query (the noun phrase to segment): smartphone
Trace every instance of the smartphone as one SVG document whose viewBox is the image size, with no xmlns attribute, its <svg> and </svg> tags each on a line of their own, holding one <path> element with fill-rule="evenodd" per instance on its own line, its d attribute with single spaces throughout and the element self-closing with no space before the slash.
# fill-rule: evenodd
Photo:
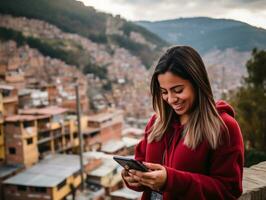
<svg viewBox="0 0 266 200">
<path fill-rule="evenodd" d="M 144 172 L 148 172 L 148 168 L 141 162 L 134 159 L 120 156 L 114 156 L 113 159 L 117 162 L 123 167 L 126 169 L 132 169 Z M 125 167 L 127 166 L 128 168 Z"/>
</svg>

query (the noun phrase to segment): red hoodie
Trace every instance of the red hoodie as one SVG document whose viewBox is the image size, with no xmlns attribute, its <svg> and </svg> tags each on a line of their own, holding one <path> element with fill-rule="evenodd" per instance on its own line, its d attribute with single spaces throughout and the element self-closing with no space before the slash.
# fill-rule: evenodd
<svg viewBox="0 0 266 200">
<path fill-rule="evenodd" d="M 240 129 L 234 117 L 234 112 L 231 106 L 222 101 L 218 101 L 216 105 L 219 113 L 229 131 L 230 141 L 221 145 L 215 150 L 211 148 L 207 141 L 204 141 L 193 151 L 183 144 L 184 140 L 181 136 L 183 130 L 183 126 L 177 123 L 173 123 L 170 129 L 166 132 L 161 140 L 157 142 L 147 143 L 147 132 L 154 122 L 155 116 L 152 117 L 147 125 L 145 137 L 143 139 L 136 147 L 135 152 L 135 157 L 137 160 L 162 164 L 162 158 L 165 150 L 165 161 L 163 165 L 165 166 L 167 173 L 167 179 L 162 191 L 164 200 L 174 200 L 178 199 L 187 200 L 206 200 L 227 200 L 236 199 L 242 194 L 242 179 L 244 154 L 243 141 Z M 143 191 L 142 200 L 150 200 L 150 189 L 144 186 L 137 188 L 129 188 L 139 191 Z M 170 146 L 169 145 L 170 136 L 174 133 L 173 139 Z"/>
</svg>

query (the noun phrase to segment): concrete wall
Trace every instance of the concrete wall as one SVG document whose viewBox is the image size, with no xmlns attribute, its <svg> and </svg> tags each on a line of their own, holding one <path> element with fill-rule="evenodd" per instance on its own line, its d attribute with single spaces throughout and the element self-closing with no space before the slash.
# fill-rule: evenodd
<svg viewBox="0 0 266 200">
<path fill-rule="evenodd" d="M 243 193 L 239 200 L 265 200 L 266 198 L 266 161 L 265 161 L 258 164 L 254 165 L 249 168 L 244 168 L 243 185 Z"/>
</svg>

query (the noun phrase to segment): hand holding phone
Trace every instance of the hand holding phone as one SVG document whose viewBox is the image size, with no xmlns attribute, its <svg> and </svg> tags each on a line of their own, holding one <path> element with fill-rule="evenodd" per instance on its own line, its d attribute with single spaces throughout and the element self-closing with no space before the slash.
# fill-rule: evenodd
<svg viewBox="0 0 266 200">
<path fill-rule="evenodd" d="M 149 170 L 143 163 L 134 159 L 121 156 L 114 156 L 113 159 L 117 162 L 123 167 L 127 170 L 132 169 L 144 172 L 148 172 Z"/>
</svg>

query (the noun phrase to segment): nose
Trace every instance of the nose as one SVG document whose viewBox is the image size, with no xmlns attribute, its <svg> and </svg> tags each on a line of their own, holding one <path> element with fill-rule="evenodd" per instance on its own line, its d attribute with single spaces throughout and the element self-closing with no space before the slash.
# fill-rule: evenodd
<svg viewBox="0 0 266 200">
<path fill-rule="evenodd" d="M 170 104 L 172 104 L 178 101 L 176 100 L 178 99 L 173 93 L 169 93 L 168 96 L 168 103 Z"/>
</svg>

